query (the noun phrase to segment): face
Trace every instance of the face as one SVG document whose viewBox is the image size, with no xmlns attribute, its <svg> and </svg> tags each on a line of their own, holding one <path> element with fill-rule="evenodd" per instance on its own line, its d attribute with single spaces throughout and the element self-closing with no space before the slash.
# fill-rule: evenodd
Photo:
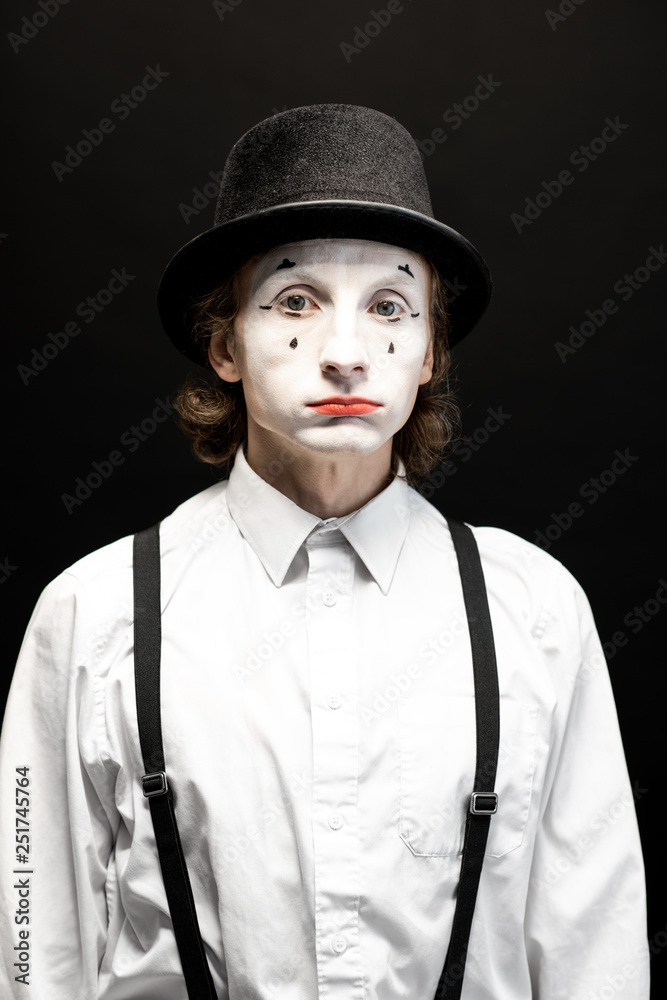
<svg viewBox="0 0 667 1000">
<path fill-rule="evenodd" d="M 279 246 L 245 264 L 240 273 L 241 303 L 233 340 L 226 344 L 220 335 L 213 338 L 208 357 L 221 378 L 230 381 L 242 380 L 248 416 L 249 443 L 257 434 L 278 451 L 291 444 L 316 452 L 369 454 L 381 447 L 405 424 L 413 408 L 419 385 L 429 381 L 433 370 L 429 329 L 430 275 L 423 257 L 406 250 L 385 244 L 359 240 L 333 239 L 303 241 Z"/>
</svg>

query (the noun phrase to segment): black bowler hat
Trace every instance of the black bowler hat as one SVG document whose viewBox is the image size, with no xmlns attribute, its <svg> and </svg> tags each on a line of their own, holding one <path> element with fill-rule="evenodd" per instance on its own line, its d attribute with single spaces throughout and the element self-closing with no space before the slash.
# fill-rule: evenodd
<svg viewBox="0 0 667 1000">
<path fill-rule="evenodd" d="M 449 285 L 450 346 L 460 341 L 477 323 L 488 305 L 492 286 L 488 266 L 473 245 L 452 228 L 435 220 L 419 149 L 409 132 L 393 118 L 374 109 L 344 104 L 319 104 L 285 110 L 256 124 L 235 143 L 225 164 L 213 227 L 186 243 L 169 262 L 161 279 L 157 299 L 160 318 L 170 339 L 185 356 L 204 366 L 207 362 L 192 338 L 192 304 L 255 253 L 286 243 L 319 238 L 355 238 L 392 244 L 428 257 Z"/>
</svg>

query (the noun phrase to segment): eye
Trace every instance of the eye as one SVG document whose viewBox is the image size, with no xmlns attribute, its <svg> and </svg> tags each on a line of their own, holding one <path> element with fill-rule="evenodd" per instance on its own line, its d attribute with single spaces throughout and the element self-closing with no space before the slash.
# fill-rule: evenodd
<svg viewBox="0 0 667 1000">
<path fill-rule="evenodd" d="M 391 300 L 380 300 L 374 304 L 374 309 L 378 315 L 388 317 L 397 316 L 401 310 L 399 304 Z"/>
<path fill-rule="evenodd" d="M 300 294 L 292 294 L 280 300 L 281 305 L 285 304 L 287 309 L 293 312 L 298 312 L 308 308 L 308 304 L 313 305 L 312 300 Z"/>
</svg>

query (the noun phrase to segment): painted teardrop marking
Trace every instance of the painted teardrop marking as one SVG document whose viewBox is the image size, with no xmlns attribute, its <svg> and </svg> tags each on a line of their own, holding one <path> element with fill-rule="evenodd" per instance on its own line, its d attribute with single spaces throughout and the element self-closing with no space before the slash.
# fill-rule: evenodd
<svg viewBox="0 0 667 1000">
<path fill-rule="evenodd" d="M 289 346 L 290 348 L 294 349 L 298 346 L 298 342 L 296 337 L 295 337 L 290 341 Z"/>
<path fill-rule="evenodd" d="M 394 347 L 393 342 L 390 342 L 389 348 L 388 349 L 388 353 L 394 353 Z"/>
</svg>

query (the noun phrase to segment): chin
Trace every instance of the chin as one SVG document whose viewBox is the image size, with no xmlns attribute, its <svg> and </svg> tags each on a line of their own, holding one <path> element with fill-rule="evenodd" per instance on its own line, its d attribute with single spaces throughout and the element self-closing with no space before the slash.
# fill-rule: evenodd
<svg viewBox="0 0 667 1000">
<path fill-rule="evenodd" d="M 378 433 L 377 428 L 343 427 L 339 426 L 334 428 L 328 427 L 311 428 L 305 433 L 295 436 L 295 443 L 309 450 L 321 453 L 330 453 L 373 454 L 390 438 L 386 435 Z"/>
</svg>

